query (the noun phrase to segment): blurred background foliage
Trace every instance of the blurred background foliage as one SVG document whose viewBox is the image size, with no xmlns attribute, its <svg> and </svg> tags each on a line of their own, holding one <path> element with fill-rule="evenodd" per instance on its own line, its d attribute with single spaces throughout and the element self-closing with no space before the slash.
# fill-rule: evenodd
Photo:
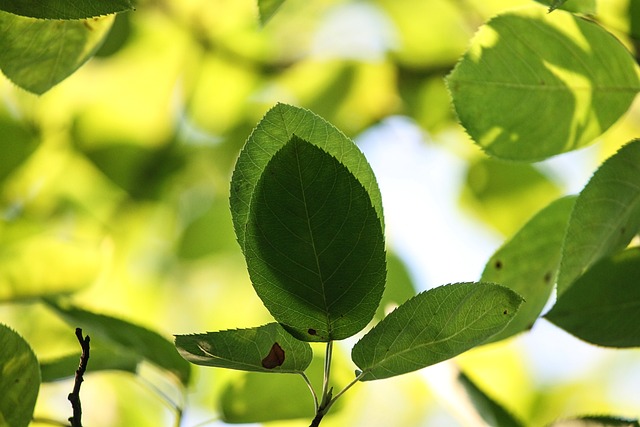
<svg viewBox="0 0 640 427">
<path fill-rule="evenodd" d="M 435 144 L 465 163 L 466 175 L 460 179 L 459 210 L 483 225 L 499 240 L 514 233 L 532 214 L 571 189 L 545 164 L 509 163 L 485 158 L 456 123 L 443 79 L 463 53 L 474 31 L 494 14 L 515 7 L 531 5 L 531 0 L 288 0 L 265 26 L 259 24 L 256 0 L 138 0 L 134 12 L 119 14 L 97 55 L 65 81 L 37 98 L 2 78 L 0 86 L 0 320 L 21 332 L 42 361 L 78 352 L 73 329 L 40 304 L 32 304 L 34 296 L 69 294 L 74 303 L 88 310 L 120 317 L 158 332 L 170 339 L 172 334 L 255 326 L 271 319 L 253 291 L 233 232 L 228 205 L 229 181 L 235 160 L 252 127 L 278 101 L 311 109 L 354 138 L 391 116 L 405 116 L 423 130 L 425 144 Z M 480 386 L 529 425 L 543 425 L 558 417 L 604 412 L 640 416 L 637 399 L 615 391 L 615 379 L 624 373 L 618 364 L 601 365 L 597 372 L 567 381 L 538 378 L 527 364 L 526 349 L 515 340 L 476 349 L 456 361 Z M 182 405 L 184 396 L 152 366 L 134 365 L 123 371 L 88 375 L 82 393 L 86 426 L 171 426 L 175 415 L 156 390 Z M 325 420 L 327 426 L 456 425 L 440 387 L 415 374 L 355 388 L 336 413 Z M 308 405 L 301 412 L 291 407 L 292 417 L 308 416 L 312 400 L 292 378 L 278 378 L 285 388 L 274 391 L 266 384 L 269 376 L 196 368 L 183 423 L 187 427 L 221 415 L 236 423 L 276 405 Z M 640 2 L 636 0 L 598 1 L 594 17 L 614 33 L 636 56 L 640 56 Z M 579 165 L 588 170 L 640 131 L 640 106 L 636 103 L 625 117 L 601 137 L 592 163 Z M 65 420 L 71 413 L 66 397 L 72 384 L 64 381 L 43 385 L 36 409 L 37 416 Z M 435 283 L 415 282 L 400 258 L 392 257 L 386 309 Z M 334 370 L 338 384 L 351 378 L 353 368 L 345 352 Z M 248 395 L 264 394 L 275 401 L 242 401 Z M 305 426 L 305 420 L 272 424 L 286 426 Z M 637 353 L 622 352 L 619 358 L 638 359 Z"/>
</svg>

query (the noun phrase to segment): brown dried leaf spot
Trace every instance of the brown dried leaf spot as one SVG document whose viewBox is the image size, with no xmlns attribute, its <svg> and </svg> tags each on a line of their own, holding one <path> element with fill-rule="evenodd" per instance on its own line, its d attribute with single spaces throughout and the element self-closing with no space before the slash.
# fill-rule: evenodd
<svg viewBox="0 0 640 427">
<path fill-rule="evenodd" d="M 263 367 L 267 369 L 273 369 L 283 364 L 285 359 L 285 352 L 276 341 L 272 346 L 270 350 L 268 355 L 261 361 Z"/>
</svg>

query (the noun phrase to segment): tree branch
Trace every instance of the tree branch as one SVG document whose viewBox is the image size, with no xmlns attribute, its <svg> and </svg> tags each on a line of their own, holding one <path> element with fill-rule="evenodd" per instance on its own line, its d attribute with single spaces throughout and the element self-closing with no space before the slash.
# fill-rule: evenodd
<svg viewBox="0 0 640 427">
<path fill-rule="evenodd" d="M 82 329 L 77 327 L 75 332 L 82 349 L 79 366 L 76 371 L 73 391 L 68 395 L 68 399 L 71 403 L 73 411 L 73 416 L 68 419 L 72 427 L 82 427 L 81 416 L 82 418 L 82 412 L 80 398 L 80 388 L 83 381 L 84 381 L 83 376 L 86 370 L 90 353 L 90 337 L 83 338 Z"/>
</svg>

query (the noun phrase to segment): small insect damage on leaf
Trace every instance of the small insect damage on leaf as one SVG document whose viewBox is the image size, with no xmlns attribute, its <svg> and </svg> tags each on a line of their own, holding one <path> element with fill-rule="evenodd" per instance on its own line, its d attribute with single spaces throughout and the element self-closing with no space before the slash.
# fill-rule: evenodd
<svg viewBox="0 0 640 427">
<path fill-rule="evenodd" d="M 308 329 L 308 334 L 313 336 L 317 335 L 317 331 L 315 329 L 311 328 Z"/>
<path fill-rule="evenodd" d="M 502 261 L 500 260 L 496 260 L 494 264 L 495 268 L 499 270 L 502 269 L 503 265 Z"/>
<path fill-rule="evenodd" d="M 506 308 L 503 312 L 504 316 L 505 315 L 509 314 L 508 310 Z"/>
<path fill-rule="evenodd" d="M 552 278 L 552 273 L 550 272 L 548 272 L 544 275 L 544 279 L 543 277 L 545 283 L 550 283 L 550 282 Z"/>
<path fill-rule="evenodd" d="M 281 346 L 276 342 L 272 346 L 270 350 L 268 355 L 261 361 L 262 366 L 267 369 L 273 369 L 283 364 L 285 359 L 285 353 Z"/>
</svg>

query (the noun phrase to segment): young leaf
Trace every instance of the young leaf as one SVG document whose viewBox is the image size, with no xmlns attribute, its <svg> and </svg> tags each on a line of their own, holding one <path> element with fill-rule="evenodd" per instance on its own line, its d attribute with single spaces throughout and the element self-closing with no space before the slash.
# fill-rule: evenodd
<svg viewBox="0 0 640 427">
<path fill-rule="evenodd" d="M 293 135 L 290 142 L 272 157 L 254 191 L 245 239 L 245 254 L 248 268 L 255 290 L 275 319 L 298 338 L 307 341 L 323 341 L 344 339 L 363 329 L 372 318 L 379 304 L 386 283 L 384 238 L 379 219 L 366 191 L 350 171 L 335 158 L 316 146 Z"/>
<path fill-rule="evenodd" d="M 285 0 L 258 0 L 258 4 L 260 16 L 260 21 L 263 26 L 267 23 L 276 12 L 279 7 L 283 4 Z"/>
<path fill-rule="evenodd" d="M 451 358 L 482 343 L 505 327 L 512 319 L 523 301 L 521 297 L 506 287 L 488 283 L 459 283 L 438 287 L 419 294 L 399 307 L 379 323 L 354 346 L 352 352 L 352 359 L 363 373 L 362 381 L 381 379 L 399 375 L 423 368 Z"/>
<path fill-rule="evenodd" d="M 636 247 L 627 250 L 610 258 L 602 260 L 580 277 L 558 300 L 550 312 L 545 317 L 557 326 L 578 337 L 593 344 L 610 347 L 640 347 L 640 287 L 637 282 L 640 277 L 640 248 Z"/>
<path fill-rule="evenodd" d="M 579 148 L 588 144 L 612 125 L 629 107 L 640 88 L 637 66 L 632 56 L 617 39 L 597 24 L 561 10 L 549 14 L 540 6 L 505 13 L 492 19 L 480 29 L 472 41 L 470 48 L 448 77 L 447 81 L 459 119 L 470 135 L 489 155 L 506 159 L 534 161 Z"/>
<path fill-rule="evenodd" d="M 549 427 L 640 427 L 638 420 L 627 419 L 619 417 L 605 416 L 588 416 L 584 417 L 557 421 L 550 425 Z"/>
<path fill-rule="evenodd" d="M 0 425 L 14 427 L 27 427 L 31 421 L 40 385 L 40 374 L 38 362 L 28 343 L 18 334 L 6 326 L 0 324 L 0 418 Z"/>
<path fill-rule="evenodd" d="M 69 20 L 89 18 L 104 15 L 131 10 L 134 9 L 129 0 L 103 0 L 97 1 L 75 0 L 0 0 L 0 10 L 14 14 L 33 18 L 63 20 Z"/>
<path fill-rule="evenodd" d="M 521 427 L 522 423 L 519 421 L 505 409 L 482 391 L 466 374 L 460 372 L 458 379 L 466 391 L 479 414 L 488 426 L 499 427 Z"/>
<path fill-rule="evenodd" d="M 24 17 L 0 11 L 0 68 L 5 75 L 17 85 L 36 94 L 42 94 L 74 72 L 90 58 L 100 46 L 107 34 L 113 22 L 113 16 L 82 20 L 62 21 L 42 20 Z M 22 2 L 10 2 L 18 5 Z"/>
<path fill-rule="evenodd" d="M 308 343 L 297 340 L 286 331 L 277 323 L 272 323 L 255 328 L 220 331 L 189 335 L 176 335 L 175 344 L 180 354 L 189 362 L 200 365 L 247 371 L 283 373 L 301 373 L 310 365 L 313 356 L 312 351 Z"/>
<path fill-rule="evenodd" d="M 492 342 L 501 340 L 531 328 L 543 309 L 551 294 L 559 266 L 565 232 L 576 198 L 571 196 L 555 201 L 535 215 L 524 227 L 507 242 L 490 258 L 482 274 L 481 281 L 498 283 L 508 287 L 523 297 L 526 302 L 506 328 L 488 340 Z"/>
<path fill-rule="evenodd" d="M 619 150 L 616 154 L 605 161 L 595 173 L 578 197 L 567 230 L 558 279 L 558 295 L 566 292 L 575 280 L 597 261 L 626 247 L 640 228 L 640 140 L 634 140 Z"/>
<path fill-rule="evenodd" d="M 46 305 L 54 311 L 72 327 L 81 327 L 88 336 L 98 338 L 117 348 L 117 350 L 129 354 L 133 357 L 140 357 L 173 374 L 185 385 L 190 381 L 191 367 L 178 353 L 172 343 L 157 333 L 137 325 L 119 319 L 104 315 L 92 313 L 72 306 L 64 306 L 52 300 L 46 300 Z"/>
<path fill-rule="evenodd" d="M 250 212 L 251 202 L 255 187 L 269 161 L 283 146 L 289 142 L 294 134 L 308 142 L 321 148 L 334 157 L 349 170 L 367 191 L 381 223 L 383 224 L 383 212 L 380 192 L 373 172 L 365 157 L 354 143 L 332 125 L 310 111 L 284 104 L 278 104 L 269 110 L 251 134 L 236 163 L 231 184 L 230 202 L 235 231 L 241 248 L 245 251 L 245 231 Z"/>
</svg>

